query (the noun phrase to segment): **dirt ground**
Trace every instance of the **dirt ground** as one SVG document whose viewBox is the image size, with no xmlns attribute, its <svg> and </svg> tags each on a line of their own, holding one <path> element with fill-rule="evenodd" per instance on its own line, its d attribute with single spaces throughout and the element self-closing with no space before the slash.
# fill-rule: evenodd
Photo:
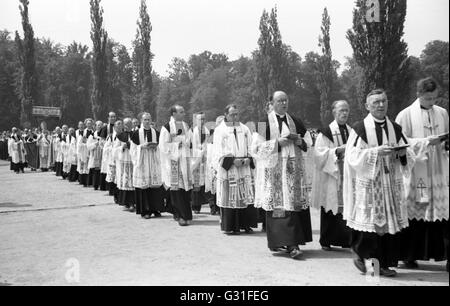
<svg viewBox="0 0 450 306">
<path fill-rule="evenodd" d="M 268 251 L 265 234 L 258 229 L 251 235 L 226 236 L 220 232 L 219 217 L 208 215 L 209 208 L 204 206 L 202 214 L 194 216 L 193 226 L 181 227 L 166 213 L 159 219 L 145 220 L 131 213 L 122 211 L 105 192 L 96 191 L 55 177 L 53 173 L 32 173 L 28 169 L 24 175 L 10 172 L 8 163 L 0 161 L 0 285 L 190 285 L 194 286 L 215 285 L 242 285 L 246 286 L 279 285 L 431 285 L 449 286 L 449 277 L 444 263 L 420 262 L 421 270 L 396 269 L 400 274 L 395 278 L 377 278 L 361 275 L 352 264 L 352 255 L 349 250 L 337 249 L 332 252 L 321 251 L 319 243 L 319 213 L 312 210 L 312 221 L 315 241 L 303 247 L 304 260 L 295 261 L 284 255 L 275 255 Z"/>
</svg>

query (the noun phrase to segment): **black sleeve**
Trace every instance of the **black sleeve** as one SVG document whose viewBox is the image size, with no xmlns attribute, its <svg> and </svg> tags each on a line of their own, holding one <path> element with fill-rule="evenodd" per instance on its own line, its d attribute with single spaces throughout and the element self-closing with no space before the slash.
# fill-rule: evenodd
<svg viewBox="0 0 450 306">
<path fill-rule="evenodd" d="M 128 140 L 127 133 L 123 133 L 125 132 L 121 133 L 116 136 L 118 140 L 119 139 L 122 142 L 128 142 Z"/>
<path fill-rule="evenodd" d="M 354 146 L 356 146 L 358 141 L 361 138 L 366 144 L 367 142 L 367 137 L 365 129 L 364 122 L 362 121 L 358 122 L 353 126 L 353 129 L 358 136 L 355 141 Z"/>
<path fill-rule="evenodd" d="M 303 138 L 305 135 L 307 131 L 307 130 L 302 121 L 301 120 L 291 116 L 296 126 L 296 132 Z M 300 146 L 298 146 L 303 152 L 307 152 L 308 148 L 306 143 L 303 140 L 302 143 Z"/>
<path fill-rule="evenodd" d="M 397 143 L 401 140 L 403 140 L 405 144 L 408 144 L 408 142 L 406 138 L 404 136 L 402 131 L 402 127 L 398 124 L 396 122 L 392 122 L 395 130 Z M 407 164 L 407 156 L 401 156 L 399 158 L 402 165 L 402 166 L 406 166 Z"/>
<path fill-rule="evenodd" d="M 102 139 L 106 139 L 107 137 L 107 126 L 105 126 L 100 130 L 99 137 L 101 137 Z"/>
<path fill-rule="evenodd" d="M 407 156 L 402 156 L 399 158 L 402 165 L 402 166 L 406 166 L 407 164 Z"/>
<path fill-rule="evenodd" d="M 398 124 L 396 122 L 392 122 L 393 124 L 396 135 L 397 144 L 400 140 L 403 140 L 405 144 L 408 144 L 408 142 L 406 138 L 404 136 L 402 131 L 402 127 Z"/>
<path fill-rule="evenodd" d="M 222 162 L 222 168 L 226 170 L 226 171 L 230 170 L 234 162 L 235 158 L 233 157 L 225 157 Z"/>
<path fill-rule="evenodd" d="M 253 158 L 250 157 L 249 160 L 250 158 L 250 167 L 251 169 L 255 169 L 256 168 Z"/>
<path fill-rule="evenodd" d="M 296 126 L 296 130 L 298 134 L 300 134 L 302 138 L 304 137 L 307 131 L 307 130 L 302 121 L 299 119 L 291 116 Z"/>
<path fill-rule="evenodd" d="M 135 131 L 131 133 L 131 137 L 130 137 L 132 142 L 137 145 L 140 145 L 139 134 L 139 130 Z"/>
<path fill-rule="evenodd" d="M 331 130 L 329 126 L 325 126 L 327 127 L 323 127 L 319 130 L 319 134 L 320 133 L 322 134 L 332 142 L 334 142 L 334 141 Z"/>
<path fill-rule="evenodd" d="M 156 135 L 156 139 L 157 137 L 156 141 L 154 138 L 153 141 L 154 143 L 158 143 L 159 145 L 160 132 L 159 132 L 156 130 L 155 129 Z"/>
</svg>

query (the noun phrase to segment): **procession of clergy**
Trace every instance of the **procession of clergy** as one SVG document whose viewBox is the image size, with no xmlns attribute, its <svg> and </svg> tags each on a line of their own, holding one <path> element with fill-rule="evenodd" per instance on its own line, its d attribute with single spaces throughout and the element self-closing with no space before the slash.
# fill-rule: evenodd
<svg viewBox="0 0 450 306">
<path fill-rule="evenodd" d="M 417 100 L 399 114 L 395 122 L 387 118 L 388 98 L 383 89 L 371 90 L 366 99 L 367 118 L 352 127 L 346 124 L 350 110 L 347 101 L 336 101 L 332 106 L 334 121 L 313 138 L 300 120 L 288 114 L 289 98 L 284 92 L 278 91 L 272 95 L 264 122 L 259 123 L 255 133 L 239 121 L 239 107 L 230 104 L 212 126 L 206 127 L 204 114 L 195 114 L 192 129 L 184 122 L 184 108 L 176 104 L 170 110 L 170 121 L 158 131 L 153 127 L 151 113 L 142 113 L 140 120 L 127 118 L 122 121 L 111 111 L 106 124 L 89 119 L 79 123 L 78 130 L 66 127 L 57 128 L 53 139 L 46 130 L 39 136 L 29 136 L 37 143 L 40 169 L 49 169 L 50 148 L 54 148 L 56 176 L 109 192 L 117 203 L 147 219 L 161 216 L 161 212 L 170 212 L 181 226 L 190 225 L 194 212 L 199 214 L 202 204 L 210 204 L 212 214 L 220 214 L 221 230 L 228 235 L 239 234 L 242 230 L 249 234 L 262 222 L 270 251 L 289 254 L 294 260 L 303 257 L 299 246 L 312 241 L 310 206 L 321 209 L 320 243 L 324 251 L 332 251 L 334 247 L 351 248 L 355 255 L 352 263 L 364 274 L 376 258 L 382 276 L 396 276 L 395 268 L 401 260 L 406 268 L 418 268 L 418 260 L 448 261 L 446 267 L 448 273 L 449 157 L 449 118 L 446 110 L 435 105 L 438 94 L 438 84 L 430 77 L 417 83 Z M 8 141 L 8 152 L 12 159 L 11 168 L 18 174 L 26 160 L 25 140 L 14 127 Z"/>
</svg>

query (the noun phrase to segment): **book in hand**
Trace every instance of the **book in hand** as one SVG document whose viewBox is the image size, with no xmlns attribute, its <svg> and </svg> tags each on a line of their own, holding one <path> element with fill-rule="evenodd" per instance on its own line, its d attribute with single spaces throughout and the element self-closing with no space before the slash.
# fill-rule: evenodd
<svg viewBox="0 0 450 306">
<path fill-rule="evenodd" d="M 445 133 L 437 136 L 439 137 L 439 138 L 441 142 L 445 141 L 449 139 L 449 133 Z"/>
<path fill-rule="evenodd" d="M 290 140 L 295 141 L 301 138 L 299 134 L 291 133 L 286 137 L 286 138 Z"/>
<path fill-rule="evenodd" d="M 398 151 L 400 151 L 409 147 L 411 146 L 407 144 L 408 145 L 394 146 L 390 147 L 390 149 L 397 152 Z"/>
</svg>

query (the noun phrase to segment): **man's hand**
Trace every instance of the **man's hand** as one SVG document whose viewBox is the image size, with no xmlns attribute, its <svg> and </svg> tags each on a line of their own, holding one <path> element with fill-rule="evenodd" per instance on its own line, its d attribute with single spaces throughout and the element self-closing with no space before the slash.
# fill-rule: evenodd
<svg viewBox="0 0 450 306">
<path fill-rule="evenodd" d="M 148 142 L 144 144 L 143 143 L 143 147 L 147 149 L 152 149 L 156 148 L 158 144 L 156 143 Z"/>
<path fill-rule="evenodd" d="M 280 138 L 279 137 L 278 142 L 281 147 L 284 147 L 289 145 L 293 142 L 286 138 Z"/>
<path fill-rule="evenodd" d="M 127 148 L 127 144 L 126 143 L 122 145 L 122 150 L 126 150 Z"/>
<path fill-rule="evenodd" d="M 240 159 L 236 158 L 235 160 L 234 158 L 234 166 L 238 168 L 242 166 L 242 159 Z"/>
<path fill-rule="evenodd" d="M 406 156 L 407 152 L 406 148 L 404 149 L 403 149 L 399 151 L 398 150 L 398 155 L 399 157 L 403 157 Z"/>
<path fill-rule="evenodd" d="M 345 154 L 346 146 L 347 145 L 343 145 L 339 147 L 336 149 L 336 154 L 340 155 L 341 154 Z"/>
<path fill-rule="evenodd" d="M 148 148 L 152 149 L 156 149 L 158 145 L 158 143 L 155 143 L 151 142 L 147 144 L 148 146 Z"/>
<path fill-rule="evenodd" d="M 244 161 L 244 165 L 242 165 L 247 167 L 250 166 L 250 159 L 248 158 L 243 159 Z"/>
<path fill-rule="evenodd" d="M 299 137 L 295 142 L 295 145 L 300 146 L 303 144 L 303 139 Z"/>
<path fill-rule="evenodd" d="M 393 153 L 393 150 L 389 147 L 385 145 L 386 146 L 380 146 L 378 149 L 378 154 L 381 156 L 385 156 L 389 155 Z"/>
<path fill-rule="evenodd" d="M 440 145 L 441 144 L 441 140 L 439 136 L 431 136 L 427 137 L 428 142 L 429 140 L 429 145 L 432 146 Z"/>
</svg>

